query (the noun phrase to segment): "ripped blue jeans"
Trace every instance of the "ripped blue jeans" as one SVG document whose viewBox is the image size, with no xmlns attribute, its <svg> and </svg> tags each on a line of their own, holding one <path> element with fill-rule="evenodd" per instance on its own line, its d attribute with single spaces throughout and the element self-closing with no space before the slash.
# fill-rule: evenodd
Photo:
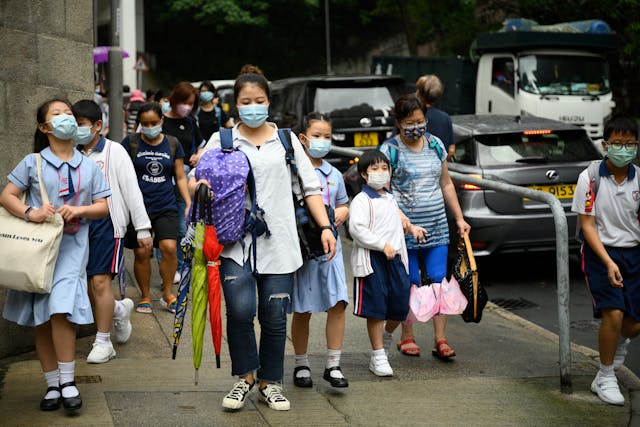
<svg viewBox="0 0 640 427">
<path fill-rule="evenodd" d="M 293 280 L 292 274 L 268 274 L 253 276 L 248 262 L 242 267 L 230 259 L 221 257 L 220 274 L 227 312 L 227 336 L 232 364 L 232 376 L 243 376 L 255 371 L 259 380 L 270 382 L 282 382 L 283 377 L 286 336 L 287 314 L 290 305 Z M 254 320 L 256 313 L 256 291 L 257 293 L 257 310 L 260 327 L 260 343 L 257 347 L 254 326 Z"/>
</svg>

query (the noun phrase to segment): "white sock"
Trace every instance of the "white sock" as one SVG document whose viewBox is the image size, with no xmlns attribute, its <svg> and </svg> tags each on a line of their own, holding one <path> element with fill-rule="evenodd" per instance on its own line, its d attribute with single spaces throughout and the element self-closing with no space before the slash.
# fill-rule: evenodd
<svg viewBox="0 0 640 427">
<path fill-rule="evenodd" d="M 59 360 L 58 364 L 60 376 L 60 385 L 70 382 L 74 381 L 75 361 L 69 362 L 60 362 Z M 74 397 L 80 394 L 78 390 L 75 386 L 69 386 L 62 389 L 62 396 L 65 398 Z"/>
<path fill-rule="evenodd" d="M 600 367 L 599 369 L 603 377 L 604 376 L 615 376 L 615 374 L 613 364 L 609 365 L 604 365 L 601 363 L 600 362 Z"/>
<path fill-rule="evenodd" d="M 385 349 L 378 349 L 376 350 L 372 350 L 372 356 L 376 357 L 380 357 L 382 356 L 386 358 L 386 354 Z"/>
<path fill-rule="evenodd" d="M 97 343 L 101 343 L 105 344 L 110 343 L 110 332 L 97 332 L 95 342 Z"/>
<path fill-rule="evenodd" d="M 60 382 L 59 381 L 59 372 L 57 369 L 49 372 L 44 372 L 44 377 L 48 387 L 59 387 Z M 47 399 L 54 399 L 60 397 L 60 391 L 48 391 L 44 398 Z"/>
<path fill-rule="evenodd" d="M 118 318 L 122 317 L 125 313 L 125 308 L 121 301 L 115 300 L 114 303 L 114 318 Z"/>
<path fill-rule="evenodd" d="M 295 364 L 293 365 L 297 368 L 298 367 L 309 367 L 308 355 L 306 354 L 302 354 L 304 355 L 294 355 L 294 360 Z M 296 374 L 296 377 L 301 378 L 311 377 L 311 372 L 307 369 L 301 369 L 303 370 L 299 370 Z"/>
<path fill-rule="evenodd" d="M 388 350 L 390 347 L 391 343 L 393 339 L 393 334 L 388 332 L 385 330 L 383 333 L 383 348 L 384 350 Z"/>
<path fill-rule="evenodd" d="M 340 349 L 336 350 L 331 349 L 327 349 L 327 359 L 326 368 L 328 369 L 334 367 L 340 366 L 341 351 Z"/>
</svg>

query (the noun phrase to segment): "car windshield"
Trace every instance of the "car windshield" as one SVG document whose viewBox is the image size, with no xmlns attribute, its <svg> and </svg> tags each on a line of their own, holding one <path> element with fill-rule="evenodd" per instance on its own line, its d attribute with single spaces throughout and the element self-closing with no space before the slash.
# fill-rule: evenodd
<svg viewBox="0 0 640 427">
<path fill-rule="evenodd" d="M 601 156 L 583 130 L 551 131 L 528 131 L 516 133 L 475 136 L 478 143 L 478 159 L 481 167 L 486 167 L 508 165 L 513 166 L 518 164 L 584 162 L 601 158 Z"/>
<path fill-rule="evenodd" d="M 526 55 L 520 57 L 518 71 L 520 82 L 520 88 L 527 92 L 543 95 L 602 95 L 610 92 L 609 73 L 607 63 L 603 58 L 587 56 L 527 55 Z"/>
<path fill-rule="evenodd" d="M 319 111 L 331 117 L 359 117 L 375 115 L 382 116 L 388 116 L 394 104 L 389 88 L 382 86 L 377 87 L 323 88 L 316 88 L 313 106 L 313 111 Z"/>
</svg>

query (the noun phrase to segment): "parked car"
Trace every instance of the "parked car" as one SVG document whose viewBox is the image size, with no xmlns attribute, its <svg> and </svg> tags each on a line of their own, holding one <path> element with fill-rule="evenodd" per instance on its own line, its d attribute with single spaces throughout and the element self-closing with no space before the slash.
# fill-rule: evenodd
<svg viewBox="0 0 640 427">
<path fill-rule="evenodd" d="M 452 120 L 456 148 L 454 158 L 448 162 L 448 170 L 482 178 L 526 187 L 551 193 L 560 200 L 567 216 L 570 247 L 579 246 L 575 239 L 576 215 L 570 211 L 578 175 L 586 168 L 590 161 L 603 158 L 582 128 L 557 121 L 529 116 L 524 117 L 503 115 L 453 115 Z M 555 227 L 551 210 L 545 203 L 454 181 L 465 220 L 471 225 L 470 239 L 476 256 L 484 256 L 496 253 L 555 250 Z M 361 189 L 355 165 L 343 174 L 349 195 L 354 195 Z M 451 236 L 455 233 L 454 223 L 450 223 Z"/>
<path fill-rule="evenodd" d="M 394 122 L 391 112 L 396 99 L 408 90 L 403 79 L 396 76 L 351 75 L 347 76 L 314 76 L 284 79 L 273 81 L 271 85 L 270 115 L 279 127 L 288 127 L 297 132 L 300 128 L 305 115 L 313 111 L 319 111 L 331 118 L 333 127 L 333 145 L 340 147 L 366 149 L 376 148 L 380 143 L 392 135 Z M 331 153 L 325 158 L 344 172 L 352 158 Z"/>
</svg>

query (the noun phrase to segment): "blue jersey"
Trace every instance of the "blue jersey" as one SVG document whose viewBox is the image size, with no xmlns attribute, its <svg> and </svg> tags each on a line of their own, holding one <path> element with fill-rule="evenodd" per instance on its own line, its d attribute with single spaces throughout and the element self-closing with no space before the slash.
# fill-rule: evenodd
<svg viewBox="0 0 640 427">
<path fill-rule="evenodd" d="M 178 211 L 174 189 L 174 161 L 172 157 L 170 144 L 166 136 L 161 143 L 155 146 L 149 145 L 140 137 L 137 153 L 133 162 L 138 180 L 138 184 L 143 195 L 144 203 L 148 214 L 153 215 L 165 211 Z M 175 159 L 184 159 L 184 151 L 181 144 L 176 144 Z M 130 136 L 127 136 L 121 143 L 129 153 Z"/>
</svg>

